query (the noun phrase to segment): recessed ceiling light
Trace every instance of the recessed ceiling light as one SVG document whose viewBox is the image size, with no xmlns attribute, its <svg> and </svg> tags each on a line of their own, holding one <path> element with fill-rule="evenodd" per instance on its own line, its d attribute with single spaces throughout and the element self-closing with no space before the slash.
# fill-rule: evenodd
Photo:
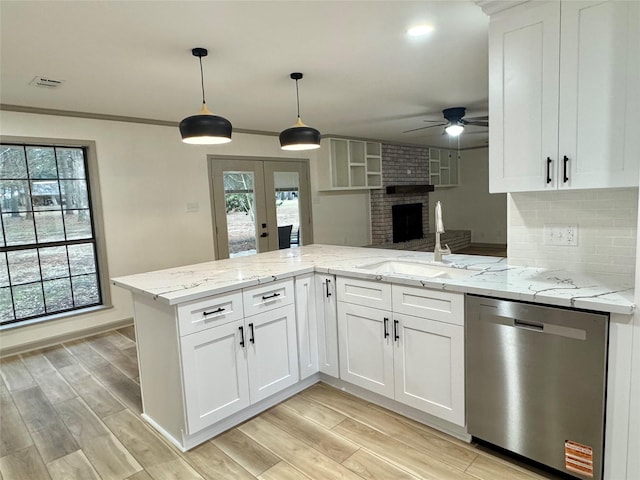
<svg viewBox="0 0 640 480">
<path fill-rule="evenodd" d="M 417 25 L 412 27 L 407 30 L 407 35 L 415 37 L 416 36 L 422 36 L 427 34 L 433 31 L 434 27 L 430 25 L 424 24 L 420 24 L 422 25 Z"/>
</svg>

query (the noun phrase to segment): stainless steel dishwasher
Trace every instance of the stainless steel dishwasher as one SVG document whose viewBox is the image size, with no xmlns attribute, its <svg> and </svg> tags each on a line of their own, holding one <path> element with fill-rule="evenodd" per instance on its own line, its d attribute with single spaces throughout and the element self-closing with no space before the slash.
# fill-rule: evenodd
<svg viewBox="0 0 640 480">
<path fill-rule="evenodd" d="M 467 295 L 465 335 L 466 363 L 466 402 L 468 430 L 472 436 L 579 478 L 601 479 L 603 472 L 604 432 L 609 316 L 604 314 L 549 307 L 477 296 Z"/>
</svg>

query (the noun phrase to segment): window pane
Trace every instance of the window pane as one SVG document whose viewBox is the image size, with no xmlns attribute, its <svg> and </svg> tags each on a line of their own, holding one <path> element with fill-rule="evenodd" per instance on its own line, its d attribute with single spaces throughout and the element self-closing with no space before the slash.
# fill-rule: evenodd
<svg viewBox="0 0 640 480">
<path fill-rule="evenodd" d="M 34 283 L 36 284 L 19 285 L 12 287 L 14 304 L 15 306 L 16 318 L 23 318 L 45 314 L 44 301 L 42 291 L 42 287 L 40 283 Z"/>
<path fill-rule="evenodd" d="M 95 273 L 96 271 L 94 248 L 93 244 L 80 244 L 78 245 L 69 245 L 68 248 L 69 261 L 72 275 L 79 275 L 91 273 Z"/>
<path fill-rule="evenodd" d="M 0 322 L 7 322 L 11 321 L 15 319 L 13 309 L 11 298 L 11 293 L 10 288 L 6 287 L 2 287 L 0 290 Z"/>
<path fill-rule="evenodd" d="M 57 181 L 47 180 L 45 181 L 33 181 L 31 185 L 31 194 L 33 210 L 61 210 L 61 204 L 60 187 Z"/>
<path fill-rule="evenodd" d="M 66 231 L 67 240 L 78 239 L 88 239 L 93 237 L 90 210 L 88 209 L 80 209 L 82 210 L 66 211 L 64 215 L 64 219 Z"/>
<path fill-rule="evenodd" d="M 99 292 L 96 275 L 83 275 L 81 276 L 71 277 L 72 279 L 73 292 L 74 302 L 76 306 L 85 306 L 98 304 L 100 300 Z"/>
<path fill-rule="evenodd" d="M 29 173 L 29 177 L 32 179 L 57 179 L 57 169 L 54 151 L 52 147 L 31 146 L 26 148 L 27 156 L 27 162 Z"/>
<path fill-rule="evenodd" d="M 56 148 L 56 153 L 58 164 L 59 179 L 85 179 L 84 156 L 84 151 L 80 148 Z"/>
<path fill-rule="evenodd" d="M 14 216 L 24 215 L 25 210 L 26 211 L 32 210 L 30 198 L 28 181 L 24 180 L 0 180 L 0 193 L 2 200 L 0 206 L 3 213 L 10 213 Z"/>
<path fill-rule="evenodd" d="M 74 308 L 71 290 L 70 278 L 64 278 L 62 279 L 43 281 L 43 287 L 44 291 L 46 308 L 48 312 L 54 312 Z"/>
<path fill-rule="evenodd" d="M 11 214 L 6 214 L 2 216 L 3 218 L 3 224 L 4 228 L 6 245 L 9 246 L 35 243 L 35 231 L 33 222 L 31 218 L 21 217 L 16 217 Z"/>
<path fill-rule="evenodd" d="M 37 237 L 39 242 L 65 241 L 65 235 L 62 215 L 62 211 L 51 211 L 49 212 L 38 212 L 34 213 L 34 217 L 36 225 Z"/>
<path fill-rule="evenodd" d="M 11 251 L 7 252 L 8 262 L 11 281 L 12 285 L 23 284 L 33 282 L 39 282 L 41 279 L 37 252 L 35 248 L 26 250 Z"/>
<path fill-rule="evenodd" d="M 0 179 L 27 179 L 26 160 L 24 154 L 24 148 L 20 146 L 0 145 Z"/>
<path fill-rule="evenodd" d="M 85 180 L 61 180 L 62 200 L 64 205 L 65 211 L 75 210 L 81 208 L 88 208 L 89 204 L 88 193 Z"/>
<path fill-rule="evenodd" d="M 39 248 L 41 271 L 43 280 L 46 280 L 69 276 L 69 269 L 67 255 L 67 247 L 63 246 L 58 247 Z"/>
<path fill-rule="evenodd" d="M 8 267 L 5 253 L 0 253 L 0 287 L 6 287 L 10 285 L 9 281 L 8 272 Z"/>
</svg>

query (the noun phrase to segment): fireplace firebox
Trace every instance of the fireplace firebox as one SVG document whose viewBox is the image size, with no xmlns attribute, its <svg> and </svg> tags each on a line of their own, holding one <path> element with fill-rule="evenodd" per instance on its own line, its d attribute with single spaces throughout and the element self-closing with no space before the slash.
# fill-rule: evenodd
<svg viewBox="0 0 640 480">
<path fill-rule="evenodd" d="M 423 207 L 422 203 L 415 203 L 411 204 L 405 204 L 392 206 L 392 221 L 393 243 L 403 242 L 415 239 L 419 239 L 423 238 L 422 212 Z"/>
</svg>

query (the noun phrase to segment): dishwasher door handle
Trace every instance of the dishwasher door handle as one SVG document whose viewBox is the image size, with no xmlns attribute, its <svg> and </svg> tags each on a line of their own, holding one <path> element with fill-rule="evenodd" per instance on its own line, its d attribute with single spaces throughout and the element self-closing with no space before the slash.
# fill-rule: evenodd
<svg viewBox="0 0 640 480">
<path fill-rule="evenodd" d="M 532 330 L 539 331 L 543 331 L 544 329 L 544 324 L 525 321 L 514 319 L 513 321 L 514 327 L 517 327 Z"/>
</svg>

